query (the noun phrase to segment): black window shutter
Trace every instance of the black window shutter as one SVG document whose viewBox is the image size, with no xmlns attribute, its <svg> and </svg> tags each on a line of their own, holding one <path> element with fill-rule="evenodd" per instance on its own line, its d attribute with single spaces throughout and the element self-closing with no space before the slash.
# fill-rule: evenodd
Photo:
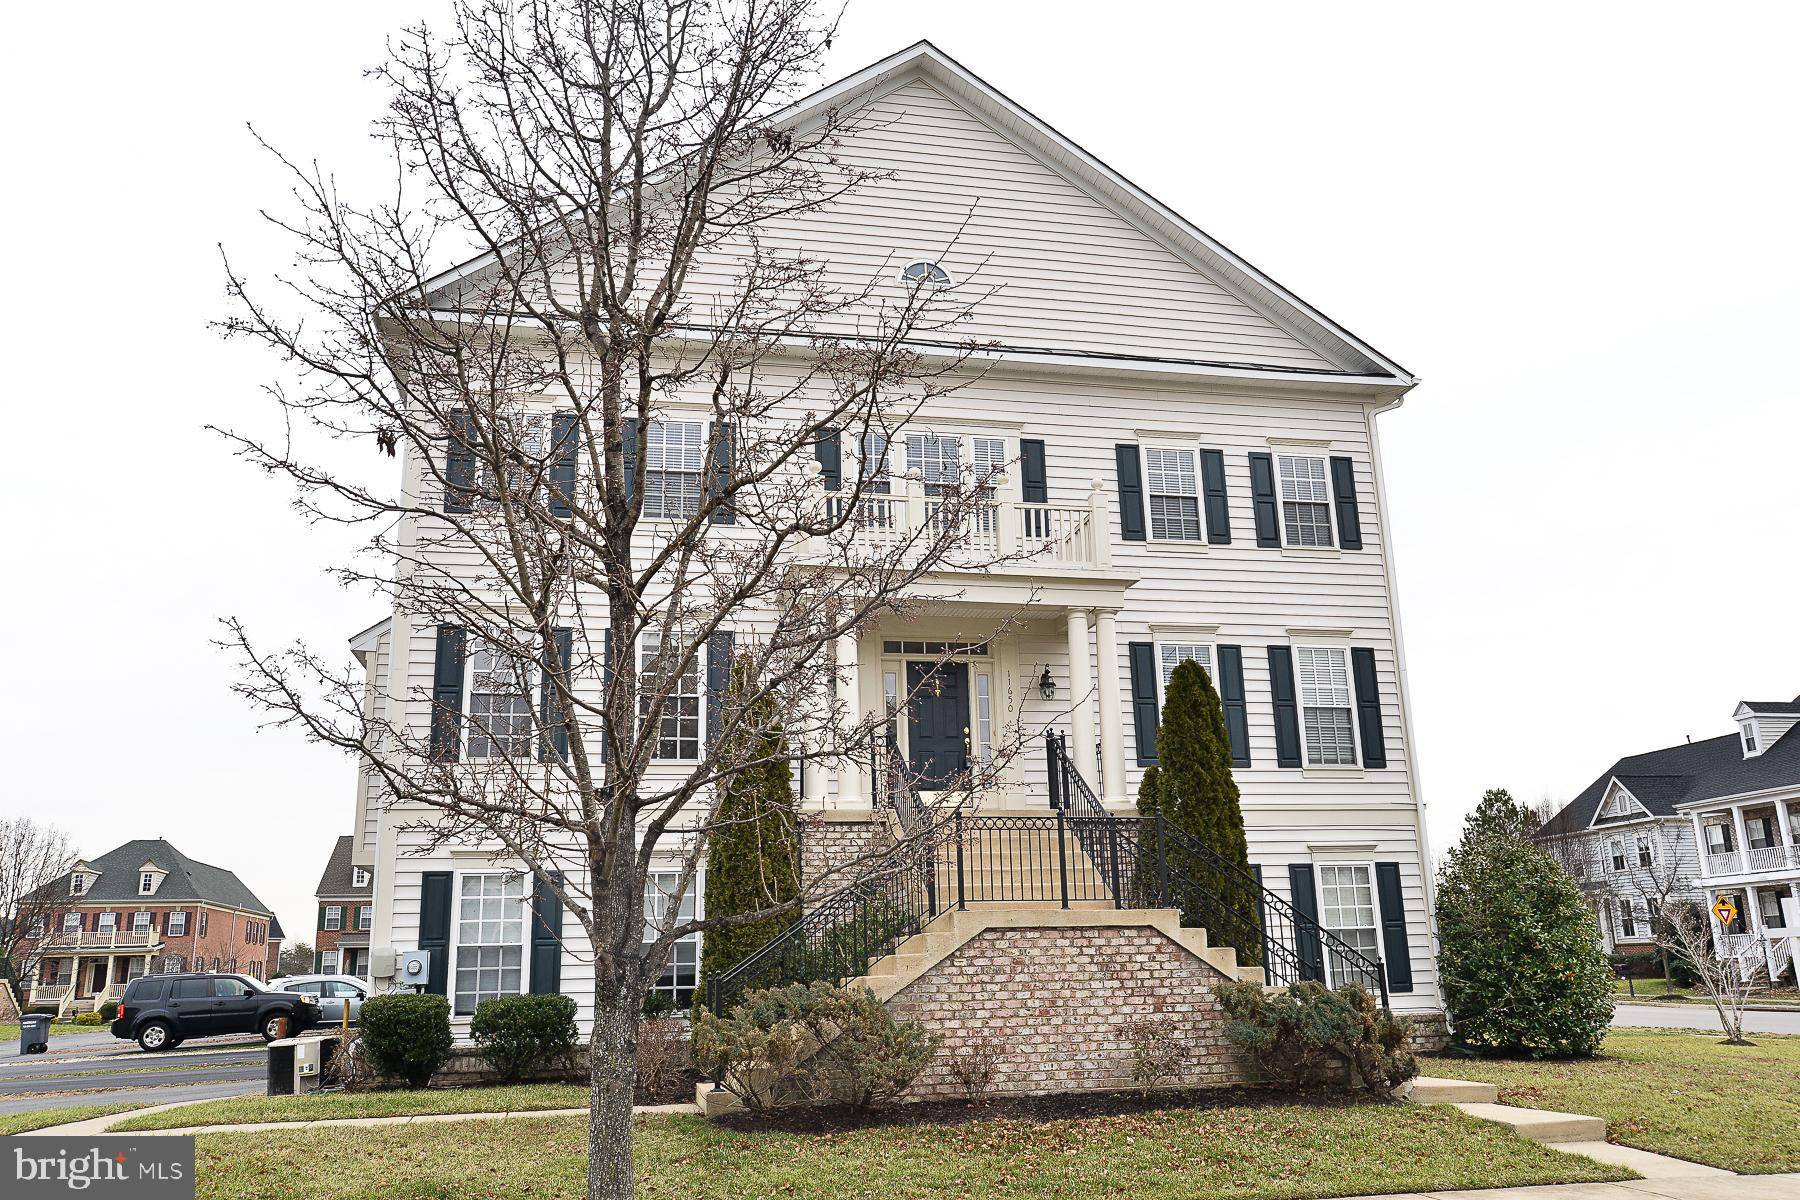
<svg viewBox="0 0 1800 1200">
<path fill-rule="evenodd" d="M 1313 865 L 1309 864 L 1295 863 L 1289 865 L 1290 888 L 1293 907 L 1302 919 L 1296 922 L 1296 944 L 1303 979 L 1322 981 L 1324 977 L 1322 951 Z"/>
<path fill-rule="evenodd" d="M 1229 508 L 1225 477 L 1223 453 L 1219 450 L 1203 449 L 1200 453 L 1200 459 L 1207 539 L 1210 544 L 1229 544 L 1231 540 Z"/>
<path fill-rule="evenodd" d="M 538 876 L 534 892 L 531 948 L 530 991 L 535 994 L 556 994 L 560 993 L 561 937 L 563 925 L 563 907 L 553 887 L 563 882 L 562 872 L 551 872 L 548 877 Z"/>
<path fill-rule="evenodd" d="M 1247 716 L 1247 707 L 1243 675 L 1241 646 L 1220 644 L 1217 648 L 1219 677 L 1218 684 L 1231 750 L 1232 767 L 1251 767 Z"/>
<path fill-rule="evenodd" d="M 1045 442 L 1040 439 L 1020 439 L 1021 479 L 1021 498 L 1024 503 L 1042 504 L 1048 502 Z"/>
<path fill-rule="evenodd" d="M 1337 518 L 1340 546 L 1347 550 L 1361 550 L 1362 544 L 1358 504 L 1352 459 L 1345 457 L 1331 457 L 1330 467 Z"/>
<path fill-rule="evenodd" d="M 1115 450 L 1122 540 L 1146 541 L 1146 530 L 1140 452 L 1136 444 L 1117 444 Z"/>
<path fill-rule="evenodd" d="M 575 413 L 556 413 L 551 418 L 551 447 L 550 480 L 553 490 L 549 505 L 552 516 L 562 518 L 572 517 L 572 503 L 575 493 L 579 439 L 579 429 Z"/>
<path fill-rule="evenodd" d="M 842 463 L 841 432 L 836 429 L 826 429 L 821 431 L 815 443 L 815 456 L 819 465 L 824 488 L 829 491 L 841 490 L 842 484 Z"/>
<path fill-rule="evenodd" d="M 476 461 L 471 420 L 466 411 L 458 410 L 449 414 L 448 440 L 445 464 L 445 494 L 443 508 L 444 512 L 465 513 L 472 511 L 472 493 L 476 476 Z"/>
<path fill-rule="evenodd" d="M 1267 453 L 1250 453 L 1248 457 L 1251 479 L 1257 546 L 1265 548 L 1280 548 L 1279 513 L 1277 504 L 1272 456 Z"/>
<path fill-rule="evenodd" d="M 1137 761 L 1140 767 L 1158 763 L 1157 736 L 1159 721 L 1159 701 L 1154 644 L 1149 642 L 1131 642 L 1128 647 L 1132 706 L 1137 749 Z"/>
<path fill-rule="evenodd" d="M 735 446 L 734 428 L 731 422 L 721 421 L 714 424 L 713 452 L 707 489 L 713 497 L 729 496 L 734 468 Z M 725 504 L 710 511 L 709 522 L 716 524 L 736 524 L 736 514 L 731 505 Z"/>
<path fill-rule="evenodd" d="M 1382 723 L 1382 714 L 1373 649 L 1353 647 L 1350 652 L 1352 673 L 1363 753 L 1363 765 L 1367 767 L 1386 767 L 1385 747 Z"/>
<path fill-rule="evenodd" d="M 1414 986 L 1410 960 L 1409 940 L 1401 885 L 1399 864 L 1378 862 L 1374 865 L 1383 936 L 1384 962 L 1390 992 L 1411 992 Z"/>
<path fill-rule="evenodd" d="M 624 419 L 622 435 L 622 463 L 624 496 L 629 501 L 635 496 L 637 485 L 639 419 L 633 417 Z"/>
<path fill-rule="evenodd" d="M 1284 768 L 1301 767 L 1301 744 L 1291 648 L 1287 646 L 1269 646 L 1267 650 L 1269 662 L 1275 721 L 1277 765 Z"/>
<path fill-rule="evenodd" d="M 722 722 L 724 695 L 729 684 L 734 647 L 734 634 L 728 631 L 718 631 L 707 639 L 705 736 L 709 747 L 715 744 Z"/>
<path fill-rule="evenodd" d="M 448 995 L 448 948 L 451 918 L 453 872 L 425 872 L 421 874 L 418 949 L 430 952 L 430 959 L 426 992 L 442 995 Z"/>
<path fill-rule="evenodd" d="M 445 624 L 437 627 L 432 716 L 429 750 L 433 761 L 452 762 L 459 759 L 464 662 L 466 633 L 460 626 Z"/>
<path fill-rule="evenodd" d="M 540 674 L 540 720 L 543 731 L 541 759 L 547 761 L 553 757 L 566 761 L 569 753 L 569 740 L 560 699 L 551 681 L 549 672 L 546 668 Z M 572 687 L 573 683 L 572 654 L 572 631 L 568 628 L 559 627 L 552 630 L 557 657 Z"/>
</svg>

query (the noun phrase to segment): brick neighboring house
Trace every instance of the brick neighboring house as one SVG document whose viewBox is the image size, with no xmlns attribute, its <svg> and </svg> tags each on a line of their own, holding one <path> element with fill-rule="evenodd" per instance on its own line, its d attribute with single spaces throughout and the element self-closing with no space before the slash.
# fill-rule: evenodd
<svg viewBox="0 0 1800 1200">
<path fill-rule="evenodd" d="M 133 840 L 95 859 L 78 861 L 68 874 L 47 885 L 59 894 L 53 927 L 42 931 L 47 940 L 26 1006 L 55 1005 L 61 1013 L 91 1011 L 120 996 L 127 981 L 142 974 L 194 970 L 241 973 L 265 980 L 272 976 L 283 934 L 271 910 L 231 871 L 189 858 L 164 839 Z"/>
<path fill-rule="evenodd" d="M 337 839 L 315 892 L 318 902 L 314 969 L 319 972 L 363 976 L 368 973 L 370 934 L 373 918 L 371 872 L 365 867 L 352 863 L 353 839 L 350 834 Z"/>
</svg>

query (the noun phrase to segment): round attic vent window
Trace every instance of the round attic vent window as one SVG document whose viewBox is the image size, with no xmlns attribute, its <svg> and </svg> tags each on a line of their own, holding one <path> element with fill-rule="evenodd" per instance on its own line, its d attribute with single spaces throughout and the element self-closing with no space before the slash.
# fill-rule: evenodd
<svg viewBox="0 0 1800 1200">
<path fill-rule="evenodd" d="M 911 283 L 948 284 L 952 281 L 950 276 L 938 263 L 921 261 L 910 264 L 902 272 L 902 278 Z"/>
</svg>

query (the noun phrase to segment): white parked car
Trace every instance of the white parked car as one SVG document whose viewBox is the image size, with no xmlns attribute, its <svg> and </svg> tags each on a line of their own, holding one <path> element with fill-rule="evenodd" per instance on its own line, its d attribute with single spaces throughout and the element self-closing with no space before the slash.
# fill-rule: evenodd
<svg viewBox="0 0 1800 1200">
<path fill-rule="evenodd" d="M 319 1007 L 318 1026 L 326 1026 L 342 1023 L 347 1005 L 351 1024 L 358 1023 L 361 1003 L 372 993 L 367 980 L 354 976 L 327 974 L 277 978 L 267 985 L 269 990 L 290 992 L 311 995 L 317 998 Z"/>
</svg>

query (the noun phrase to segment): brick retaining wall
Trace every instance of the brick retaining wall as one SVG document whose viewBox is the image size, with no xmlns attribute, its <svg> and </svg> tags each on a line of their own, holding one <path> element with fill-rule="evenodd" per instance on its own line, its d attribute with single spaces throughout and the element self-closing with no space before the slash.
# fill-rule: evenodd
<svg viewBox="0 0 1800 1200">
<path fill-rule="evenodd" d="M 1124 926 L 1055 928 L 1033 927 L 986 930 L 893 997 L 887 1005 L 897 1016 L 919 1020 L 942 1038 L 937 1058 L 908 1093 L 909 1099 L 961 1096 L 949 1062 L 974 1041 L 993 1035 L 1006 1041 L 992 1092 L 1002 1095 L 1033 1095 L 1129 1087 L 1132 1049 L 1126 1028 L 1143 1017 L 1171 1017 L 1192 1058 L 1181 1076 L 1164 1084 L 1213 1087 L 1246 1081 L 1246 1074 L 1224 1036 L 1223 1016 L 1213 991 L 1224 976 L 1151 928 Z"/>
</svg>

